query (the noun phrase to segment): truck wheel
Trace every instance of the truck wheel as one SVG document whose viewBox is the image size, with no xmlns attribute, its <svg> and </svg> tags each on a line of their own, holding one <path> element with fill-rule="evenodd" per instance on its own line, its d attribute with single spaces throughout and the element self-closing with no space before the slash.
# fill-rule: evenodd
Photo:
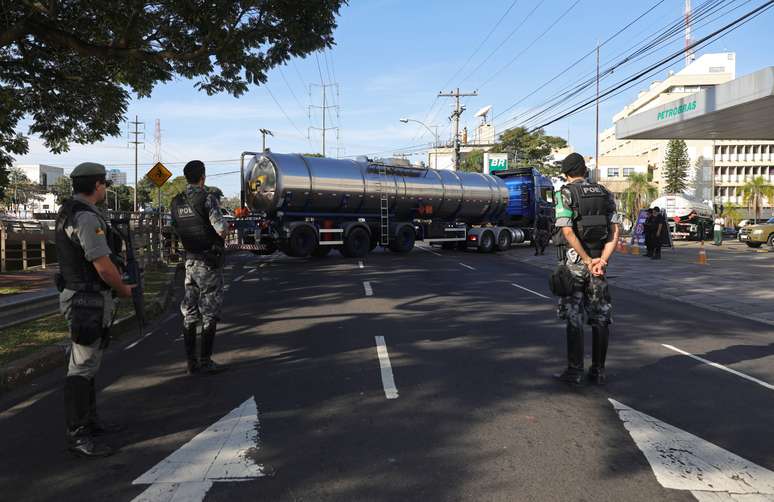
<svg viewBox="0 0 774 502">
<path fill-rule="evenodd" d="M 325 245 L 327 246 L 322 246 L 318 245 L 312 253 L 312 256 L 316 258 L 321 258 L 325 257 L 329 254 L 332 249 L 333 246 Z"/>
<path fill-rule="evenodd" d="M 497 246 L 497 250 L 504 251 L 510 248 L 512 241 L 512 236 L 509 230 L 502 230 L 498 237 Z"/>
<path fill-rule="evenodd" d="M 392 252 L 405 253 L 409 252 L 413 249 L 415 242 L 415 234 L 413 228 L 407 225 L 405 225 L 398 230 L 390 243 L 389 247 Z"/>
<path fill-rule="evenodd" d="M 774 233 L 773 233 L 769 235 L 767 242 L 769 247 L 774 247 Z"/>
<path fill-rule="evenodd" d="M 751 242 L 747 241 L 746 243 L 748 247 L 755 248 L 759 248 L 762 244 L 763 243 L 757 242 Z"/>
<path fill-rule="evenodd" d="M 300 225 L 293 229 L 287 243 L 287 254 L 294 257 L 307 257 L 314 251 L 317 246 L 317 239 L 316 232 L 311 227 L 304 225 Z"/>
<path fill-rule="evenodd" d="M 489 231 L 484 231 L 479 238 L 479 242 L 478 251 L 481 253 L 488 253 L 492 252 L 495 246 L 495 240 L 493 232 Z"/>
<path fill-rule="evenodd" d="M 347 257 L 354 258 L 360 258 L 367 255 L 371 244 L 369 235 L 367 231 L 361 227 L 356 227 L 350 231 L 348 235 L 344 239 L 344 243 L 342 247 L 342 254 Z"/>
</svg>

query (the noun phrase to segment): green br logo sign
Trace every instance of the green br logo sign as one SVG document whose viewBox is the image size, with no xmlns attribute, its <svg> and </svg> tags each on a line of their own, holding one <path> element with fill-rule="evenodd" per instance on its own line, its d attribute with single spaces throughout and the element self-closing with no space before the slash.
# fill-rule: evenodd
<svg viewBox="0 0 774 502">
<path fill-rule="evenodd" d="M 489 158 L 489 171 L 492 172 L 492 171 L 507 170 L 508 168 L 508 160 L 505 158 Z"/>
</svg>

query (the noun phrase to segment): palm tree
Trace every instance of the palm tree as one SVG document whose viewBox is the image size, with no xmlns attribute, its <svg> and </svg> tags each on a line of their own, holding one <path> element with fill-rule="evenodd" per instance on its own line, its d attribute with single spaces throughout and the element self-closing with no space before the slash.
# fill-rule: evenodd
<svg viewBox="0 0 774 502">
<path fill-rule="evenodd" d="M 770 203 L 774 201 L 774 186 L 767 184 L 765 180 L 762 176 L 758 176 L 747 182 L 741 188 L 744 203 L 754 214 L 756 219 L 760 219 L 760 212 L 764 198 L 769 200 Z"/>
<path fill-rule="evenodd" d="M 623 196 L 627 212 L 632 221 L 635 221 L 640 209 L 647 205 L 649 201 L 655 198 L 658 192 L 657 188 L 649 182 L 647 173 L 634 173 L 629 176 L 629 185 L 624 192 Z"/>
<path fill-rule="evenodd" d="M 731 227 L 735 227 L 737 222 L 739 222 L 742 218 L 739 206 L 735 204 L 729 202 L 721 206 L 722 210 L 721 216 L 726 220 L 726 226 Z"/>
</svg>

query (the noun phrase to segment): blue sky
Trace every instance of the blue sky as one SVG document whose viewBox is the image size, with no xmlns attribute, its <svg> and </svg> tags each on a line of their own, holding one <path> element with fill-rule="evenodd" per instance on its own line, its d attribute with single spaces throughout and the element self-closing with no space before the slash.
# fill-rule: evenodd
<svg viewBox="0 0 774 502">
<path fill-rule="evenodd" d="M 343 8 L 335 34 L 336 46 L 327 53 L 296 60 L 270 73 L 267 86 L 255 88 L 238 99 L 225 95 L 209 97 L 194 90 L 192 81 L 180 80 L 157 87 L 150 98 L 133 101 L 128 110 L 129 121 L 136 115 L 145 123 L 145 147 L 140 152 L 141 173 L 148 170 L 153 159 L 154 121 L 160 118 L 162 133 L 161 159 L 177 176 L 188 159 L 199 158 L 208 163 L 209 184 L 219 185 L 228 196 L 238 193 L 238 176 L 230 173 L 237 169 L 240 152 L 260 149 L 259 127 L 269 128 L 276 134 L 267 144 L 277 152 L 320 152 L 320 133 L 312 130 L 307 141 L 307 127 L 320 125 L 319 112 L 308 116 L 307 104 L 321 105 L 321 88 L 313 86 L 311 98 L 308 84 L 336 81 L 340 85 L 338 98 L 329 87 L 327 101 L 340 106 L 340 118 L 328 119 L 340 128 L 341 155 L 375 154 L 386 156 L 402 151 L 415 152 L 412 161 L 422 160 L 421 146 L 433 140 L 419 125 L 399 123 L 401 117 L 413 117 L 439 126 L 440 138 L 449 139 L 452 99 L 435 97 L 439 91 L 459 87 L 464 91 L 477 90 L 480 96 L 466 99 L 462 124 L 475 125 L 474 112 L 492 104 L 498 134 L 509 119 L 543 103 L 550 95 L 594 70 L 593 55 L 549 83 L 551 78 L 655 4 L 659 0 L 515 0 L 448 1 L 354 0 Z M 771 65 L 774 41 L 769 28 L 774 18 L 773 9 L 699 52 L 736 51 L 738 76 Z M 134 151 L 127 148 L 127 134 L 95 145 L 72 145 L 72 151 L 55 157 L 32 137 L 30 154 L 16 158 L 18 163 L 46 163 L 70 168 L 82 161 L 100 161 L 133 174 Z M 682 15 L 684 0 L 664 0 L 647 16 L 603 47 L 600 56 L 605 63 Z M 549 126 L 546 132 L 567 137 L 580 153 L 594 154 L 594 112 L 592 108 Z M 694 29 L 694 38 L 701 37 L 760 4 L 763 0 L 730 0 L 718 12 L 719 19 Z M 600 128 L 609 127 L 613 115 L 634 98 L 638 91 L 667 73 L 662 72 L 600 105 Z M 682 34 L 663 49 L 620 70 L 601 83 L 603 88 L 683 46 Z M 328 131 L 328 156 L 336 156 L 336 132 Z M 524 100 L 507 113 L 498 114 L 520 100 Z M 694 10 L 707 0 L 693 0 Z M 573 9 L 551 26 L 569 7 Z M 496 24 L 510 6 L 508 14 Z"/>
</svg>

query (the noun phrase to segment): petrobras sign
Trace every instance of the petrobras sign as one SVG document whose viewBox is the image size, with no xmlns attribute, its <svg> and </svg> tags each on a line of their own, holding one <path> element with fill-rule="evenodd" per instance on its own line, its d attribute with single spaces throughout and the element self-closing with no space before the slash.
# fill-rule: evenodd
<svg viewBox="0 0 774 502">
<path fill-rule="evenodd" d="M 657 120 L 660 121 L 665 120 L 669 118 L 679 117 L 688 112 L 692 111 L 696 109 L 697 103 L 695 99 L 694 101 L 670 108 L 663 111 L 658 112 L 657 116 Z"/>
<path fill-rule="evenodd" d="M 503 171 L 508 170 L 508 153 L 484 153 L 484 173 L 487 174 L 498 171 Z"/>
</svg>

